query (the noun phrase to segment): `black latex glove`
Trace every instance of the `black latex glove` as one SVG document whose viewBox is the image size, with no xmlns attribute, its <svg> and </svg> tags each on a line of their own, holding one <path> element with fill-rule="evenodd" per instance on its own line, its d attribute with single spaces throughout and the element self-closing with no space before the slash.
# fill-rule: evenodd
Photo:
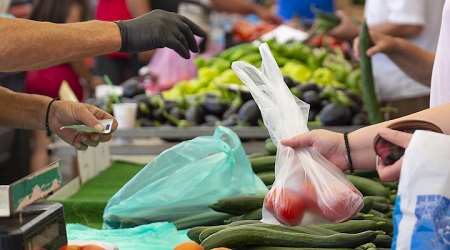
<svg viewBox="0 0 450 250">
<path fill-rule="evenodd" d="M 165 47 L 171 48 L 184 58 L 190 58 L 189 50 L 196 52 L 199 50 L 195 39 L 194 34 L 201 37 L 206 37 L 205 32 L 198 26 L 187 18 L 178 14 L 161 10 L 155 10 L 131 20 L 117 21 L 120 31 L 122 39 L 122 48 L 118 51 L 130 54 Z"/>
</svg>

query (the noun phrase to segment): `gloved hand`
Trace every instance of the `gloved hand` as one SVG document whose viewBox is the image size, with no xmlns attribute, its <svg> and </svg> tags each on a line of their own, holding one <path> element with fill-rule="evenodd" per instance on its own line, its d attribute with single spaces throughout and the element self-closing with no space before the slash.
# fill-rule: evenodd
<svg viewBox="0 0 450 250">
<path fill-rule="evenodd" d="M 178 14 L 161 10 L 155 10 L 131 20 L 117 21 L 120 31 L 122 39 L 122 46 L 119 52 L 130 53 L 134 53 L 166 47 L 173 49 L 184 58 L 190 58 L 189 50 L 194 52 L 198 52 L 198 47 L 195 39 L 194 34 L 201 37 L 205 37 L 206 35 L 202 29 L 187 18 Z"/>
</svg>

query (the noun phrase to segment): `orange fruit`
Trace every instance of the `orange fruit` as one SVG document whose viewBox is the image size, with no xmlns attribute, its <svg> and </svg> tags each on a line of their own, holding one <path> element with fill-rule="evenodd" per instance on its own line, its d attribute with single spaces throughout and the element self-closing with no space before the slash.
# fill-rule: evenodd
<svg viewBox="0 0 450 250">
<path fill-rule="evenodd" d="M 174 249 L 175 250 L 204 250 L 204 248 L 199 244 L 193 241 L 186 241 L 188 242 L 183 242 L 177 245 Z"/>
</svg>

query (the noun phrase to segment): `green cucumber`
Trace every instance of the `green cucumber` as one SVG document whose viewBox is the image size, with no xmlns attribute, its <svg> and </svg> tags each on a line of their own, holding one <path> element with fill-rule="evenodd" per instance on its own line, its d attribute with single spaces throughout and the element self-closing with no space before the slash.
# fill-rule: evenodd
<svg viewBox="0 0 450 250">
<path fill-rule="evenodd" d="M 381 227 L 384 223 L 385 222 L 377 222 L 373 220 L 369 219 L 365 220 L 351 220 L 344 222 L 340 223 L 320 224 L 316 225 L 316 226 L 342 233 L 357 233 L 370 230 L 374 231 L 378 230 L 382 230 Z"/>
<path fill-rule="evenodd" d="M 257 176 L 262 180 L 265 185 L 272 185 L 274 183 L 275 179 L 275 172 L 273 171 L 268 171 L 270 172 L 265 172 L 257 173 Z"/>
<path fill-rule="evenodd" d="M 204 230 L 200 233 L 198 239 L 199 237 L 200 242 L 201 242 L 209 236 L 215 233 L 219 232 L 219 231 L 224 229 L 228 227 L 225 225 L 219 225 L 217 226 L 213 226 L 208 228 Z"/>
<path fill-rule="evenodd" d="M 371 58 L 367 56 L 366 51 L 373 45 L 370 36 L 369 29 L 365 20 L 361 25 L 361 30 L 359 36 L 359 46 L 360 66 L 362 73 L 362 97 L 365 108 L 368 115 L 369 121 L 372 124 L 381 123 L 383 120 L 383 118 L 378 101 L 377 95 L 375 91 L 373 74 Z"/>
<path fill-rule="evenodd" d="M 222 247 L 233 248 L 244 247 L 250 245 L 261 245 L 287 247 L 356 247 L 368 242 L 374 241 L 378 232 L 372 231 L 367 231 L 355 234 L 340 233 L 328 236 L 320 236 L 301 233 L 280 232 L 275 230 L 264 228 L 258 228 L 244 225 L 236 227 L 224 229 L 210 236 L 203 241 L 200 245 L 206 250 L 210 250 L 217 247 Z"/>
<path fill-rule="evenodd" d="M 373 207 L 372 205 L 372 209 L 378 211 L 382 213 L 386 213 L 390 211 L 391 211 L 391 205 L 389 204 L 378 202 L 374 202 Z"/>
<path fill-rule="evenodd" d="M 371 196 L 364 196 L 363 199 L 364 205 L 362 209 L 359 211 L 362 213 L 367 213 L 371 210 L 373 205 L 375 201 L 374 200 Z"/>
<path fill-rule="evenodd" d="M 375 240 L 371 241 L 377 246 L 375 247 L 386 248 L 390 248 L 392 244 L 392 240 L 394 239 L 388 235 L 384 235 L 380 234 L 376 236 Z"/>
<path fill-rule="evenodd" d="M 266 246 L 247 246 L 244 248 L 239 248 L 236 250 L 241 250 L 239 249 L 246 250 L 354 250 L 354 248 L 319 248 L 301 247 L 284 247 Z"/>
<path fill-rule="evenodd" d="M 253 170 L 253 172 L 257 174 L 263 172 L 267 172 L 274 171 L 275 167 L 276 156 L 274 155 L 268 155 L 270 156 L 265 156 L 253 158 L 250 158 L 249 160 Z"/>
<path fill-rule="evenodd" d="M 225 224 L 228 224 L 232 222 L 246 220 L 261 220 L 262 218 L 262 207 L 252 211 L 239 216 L 234 216 L 224 221 Z"/>
<path fill-rule="evenodd" d="M 261 195 L 243 195 L 241 196 L 237 196 L 220 199 L 216 202 L 207 206 L 218 212 L 227 213 L 233 215 L 241 215 L 252 211 L 259 208 L 262 208 L 265 196 Z"/>
<path fill-rule="evenodd" d="M 257 152 L 253 153 L 246 156 L 250 159 L 248 160 L 255 158 L 264 157 L 262 156 L 267 156 L 272 155 L 268 152 Z"/>
<path fill-rule="evenodd" d="M 210 226 L 219 225 L 223 224 L 223 221 L 228 219 L 232 217 L 232 215 L 225 213 L 220 213 L 212 210 L 206 212 L 189 216 L 183 217 L 179 219 L 172 221 L 172 222 L 178 230 L 192 228 L 190 227 L 203 226 Z"/>
<path fill-rule="evenodd" d="M 199 226 L 191 228 L 187 231 L 187 237 L 193 241 L 200 243 L 201 242 L 199 238 L 199 237 L 202 232 L 203 231 L 211 227 L 209 226 Z"/>
<path fill-rule="evenodd" d="M 265 140 L 265 146 L 264 146 L 267 152 L 268 152 L 272 155 L 276 155 L 277 149 L 277 147 L 273 142 L 271 138 L 269 138 Z"/>
<path fill-rule="evenodd" d="M 368 178 L 352 175 L 346 175 L 346 176 L 359 191 L 365 196 L 382 196 L 388 198 L 390 197 L 390 190 L 379 182 L 373 180 Z"/>
</svg>

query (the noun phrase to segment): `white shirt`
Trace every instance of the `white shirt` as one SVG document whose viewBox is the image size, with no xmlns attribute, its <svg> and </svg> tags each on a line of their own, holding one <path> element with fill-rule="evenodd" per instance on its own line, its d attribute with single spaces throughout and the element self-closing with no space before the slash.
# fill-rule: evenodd
<svg viewBox="0 0 450 250">
<path fill-rule="evenodd" d="M 446 3 L 444 7 L 442 18 L 442 25 L 440 33 L 439 42 L 436 53 L 433 70 L 431 85 L 430 106 L 433 107 L 444 104 L 445 103 L 450 102 L 450 50 L 449 52 L 450 44 L 450 3 Z"/>
<path fill-rule="evenodd" d="M 432 52 L 436 51 L 439 35 L 442 12 L 445 0 L 367 0 L 365 7 L 365 15 L 369 27 L 375 25 L 385 22 L 403 24 L 422 25 L 422 31 L 419 35 L 406 39 L 425 50 Z M 378 97 L 382 101 L 396 100 L 415 97 L 426 96 L 430 94 L 430 88 L 410 78 L 401 70 L 384 54 L 377 54 L 372 57 L 372 62 L 375 85 Z"/>
</svg>

